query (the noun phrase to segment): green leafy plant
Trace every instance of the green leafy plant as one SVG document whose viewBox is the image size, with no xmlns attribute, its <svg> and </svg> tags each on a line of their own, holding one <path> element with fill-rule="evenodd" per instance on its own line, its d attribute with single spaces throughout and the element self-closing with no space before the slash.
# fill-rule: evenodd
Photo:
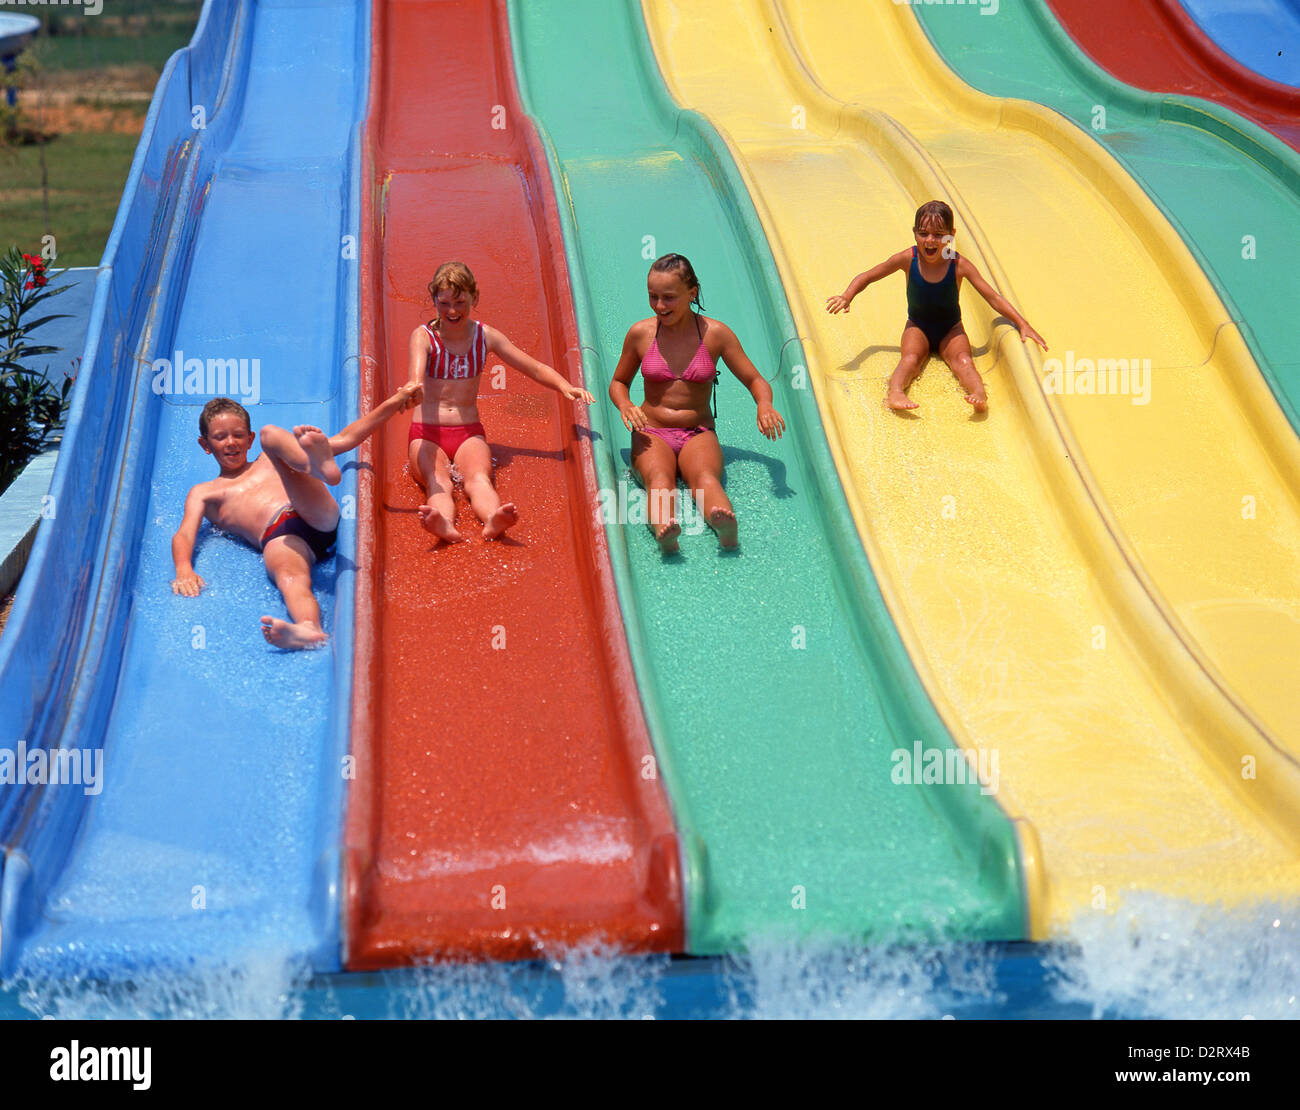
<svg viewBox="0 0 1300 1110">
<path fill-rule="evenodd" d="M 29 360 L 61 350 L 57 346 L 29 343 L 27 336 L 32 330 L 55 319 L 67 318 L 69 314 L 48 314 L 32 319 L 34 309 L 43 302 L 71 287 L 50 288 L 46 259 L 11 249 L 0 258 L 0 492 L 7 488 L 33 456 L 44 448 L 50 436 L 62 428 L 72 381 L 69 377 L 58 387 L 48 379 L 47 374 L 32 367 Z"/>
</svg>

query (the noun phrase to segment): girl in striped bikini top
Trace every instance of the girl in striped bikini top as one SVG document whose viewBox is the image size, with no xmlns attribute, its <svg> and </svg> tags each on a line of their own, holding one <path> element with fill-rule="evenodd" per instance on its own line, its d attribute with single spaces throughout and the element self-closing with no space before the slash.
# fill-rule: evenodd
<svg viewBox="0 0 1300 1110">
<path fill-rule="evenodd" d="M 436 379 L 466 379 L 479 376 L 485 368 L 488 350 L 483 325 L 477 321 L 472 321 L 475 328 L 468 353 L 457 355 L 449 350 L 436 328 L 429 323 L 422 325 L 430 340 L 432 347 L 428 361 L 427 376 Z"/>
</svg>

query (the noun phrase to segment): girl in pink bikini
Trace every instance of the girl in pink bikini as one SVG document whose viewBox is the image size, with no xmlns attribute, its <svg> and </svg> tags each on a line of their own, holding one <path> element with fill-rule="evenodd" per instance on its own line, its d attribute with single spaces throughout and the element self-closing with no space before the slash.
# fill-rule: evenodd
<svg viewBox="0 0 1300 1110">
<path fill-rule="evenodd" d="M 421 409 L 413 416 L 408 439 L 408 454 L 411 471 L 427 492 L 427 500 L 418 510 L 424 528 L 449 543 L 463 539 L 455 527 L 450 467 L 455 464 L 476 515 L 484 523 L 483 538 L 497 539 L 519 519 L 514 503 L 502 503 L 491 481 L 491 454 L 476 407 L 479 384 L 489 354 L 495 354 L 502 362 L 572 400 L 592 403 L 591 393 L 571 385 L 555 370 L 515 347 L 502 333 L 471 318 L 480 296 L 472 274 L 461 261 L 441 264 L 429 286 L 435 309 L 434 319 L 413 329 L 409 345 L 409 377 Z"/>
<path fill-rule="evenodd" d="M 631 462 L 649 496 L 649 527 L 664 554 L 676 552 L 681 528 L 675 514 L 675 493 L 679 473 L 693 493 L 703 515 L 725 549 L 738 546 L 737 523 L 733 508 L 722 486 L 723 457 L 710 408 L 711 395 L 718 378 L 717 363 L 720 358 L 756 399 L 758 428 L 769 440 L 781 437 L 785 421 L 772 407 L 773 392 L 745 353 L 733 331 L 724 324 L 698 313 L 700 286 L 689 260 L 678 254 L 667 254 L 654 261 L 648 277 L 649 303 L 655 315 L 630 327 L 608 392 L 632 436 Z M 642 406 L 631 403 L 629 389 L 639 366 L 646 387 Z"/>
</svg>

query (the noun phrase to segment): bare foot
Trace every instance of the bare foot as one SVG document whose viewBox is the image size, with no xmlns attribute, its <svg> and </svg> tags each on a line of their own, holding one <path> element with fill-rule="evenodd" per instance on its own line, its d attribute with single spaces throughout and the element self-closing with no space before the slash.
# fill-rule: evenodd
<svg viewBox="0 0 1300 1110">
<path fill-rule="evenodd" d="M 658 526 L 654 532 L 656 541 L 660 547 L 662 554 L 673 554 L 679 550 L 678 539 L 682 530 L 680 524 L 674 519 Z"/>
<path fill-rule="evenodd" d="M 422 504 L 417 510 L 422 526 L 433 535 L 449 543 L 459 542 L 464 538 L 455 528 L 452 522 L 447 519 L 436 507 L 428 504 Z"/>
<path fill-rule="evenodd" d="M 341 471 L 334 459 L 328 438 L 320 429 L 313 426 L 301 425 L 293 429 L 294 436 L 307 455 L 310 462 L 310 473 L 329 485 L 337 485 L 341 480 Z"/>
<path fill-rule="evenodd" d="M 986 412 L 988 408 L 988 399 L 985 391 L 982 387 L 965 395 L 964 399 L 973 406 L 974 411 L 979 412 Z"/>
<path fill-rule="evenodd" d="M 484 540 L 493 540 L 499 538 L 510 527 L 518 522 L 518 512 L 513 503 L 502 503 L 484 525 L 483 536 Z"/>
<path fill-rule="evenodd" d="M 718 536 L 721 548 L 734 548 L 738 546 L 738 526 L 734 511 L 721 507 L 716 507 L 709 513 L 708 522 Z"/>
<path fill-rule="evenodd" d="M 909 398 L 902 390 L 890 389 L 885 400 L 886 407 L 898 411 L 915 409 L 919 407 L 918 403 Z"/>
<path fill-rule="evenodd" d="M 328 641 L 328 636 L 314 622 L 306 621 L 294 623 L 264 615 L 261 619 L 261 630 L 267 642 L 286 650 L 299 650 L 319 647 Z"/>
</svg>

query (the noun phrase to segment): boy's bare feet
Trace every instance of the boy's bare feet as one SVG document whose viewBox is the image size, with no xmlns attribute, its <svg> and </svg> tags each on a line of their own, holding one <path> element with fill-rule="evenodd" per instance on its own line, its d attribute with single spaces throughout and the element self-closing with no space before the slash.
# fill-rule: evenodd
<svg viewBox="0 0 1300 1110">
<path fill-rule="evenodd" d="M 464 538 L 455 528 L 452 522 L 447 519 L 437 508 L 429 504 L 422 504 L 417 510 L 422 526 L 433 535 L 449 543 L 459 542 Z"/>
<path fill-rule="evenodd" d="M 298 650 L 314 648 L 322 645 L 328 641 L 328 636 L 312 621 L 303 621 L 295 624 L 278 618 L 264 615 L 261 619 L 261 630 L 267 642 L 286 650 Z"/>
<path fill-rule="evenodd" d="M 510 527 L 518 522 L 518 513 L 516 507 L 511 503 L 507 502 L 500 505 L 484 525 L 483 536 L 484 540 L 493 540 L 499 538 Z"/>
<path fill-rule="evenodd" d="M 886 406 L 895 411 L 909 410 L 918 408 L 919 404 L 908 397 L 902 390 L 889 389 L 885 402 Z"/>
<path fill-rule="evenodd" d="M 663 554 L 673 554 L 679 550 L 678 539 L 682 530 L 680 525 L 676 520 L 671 520 L 658 526 L 655 530 L 655 538 Z"/>
<path fill-rule="evenodd" d="M 321 429 L 312 426 L 300 425 L 293 428 L 293 434 L 308 457 L 310 464 L 310 473 L 328 485 L 337 485 L 341 480 L 341 471 L 336 462 L 328 438 Z"/>
<path fill-rule="evenodd" d="M 974 411 L 979 412 L 986 412 L 988 408 L 988 401 L 986 393 L 982 385 L 980 388 L 964 395 L 964 399 L 973 406 Z"/>
<path fill-rule="evenodd" d="M 738 546 L 738 526 L 734 511 L 720 506 L 712 509 L 708 516 L 708 522 L 718 536 L 721 548 L 734 548 Z"/>
</svg>

